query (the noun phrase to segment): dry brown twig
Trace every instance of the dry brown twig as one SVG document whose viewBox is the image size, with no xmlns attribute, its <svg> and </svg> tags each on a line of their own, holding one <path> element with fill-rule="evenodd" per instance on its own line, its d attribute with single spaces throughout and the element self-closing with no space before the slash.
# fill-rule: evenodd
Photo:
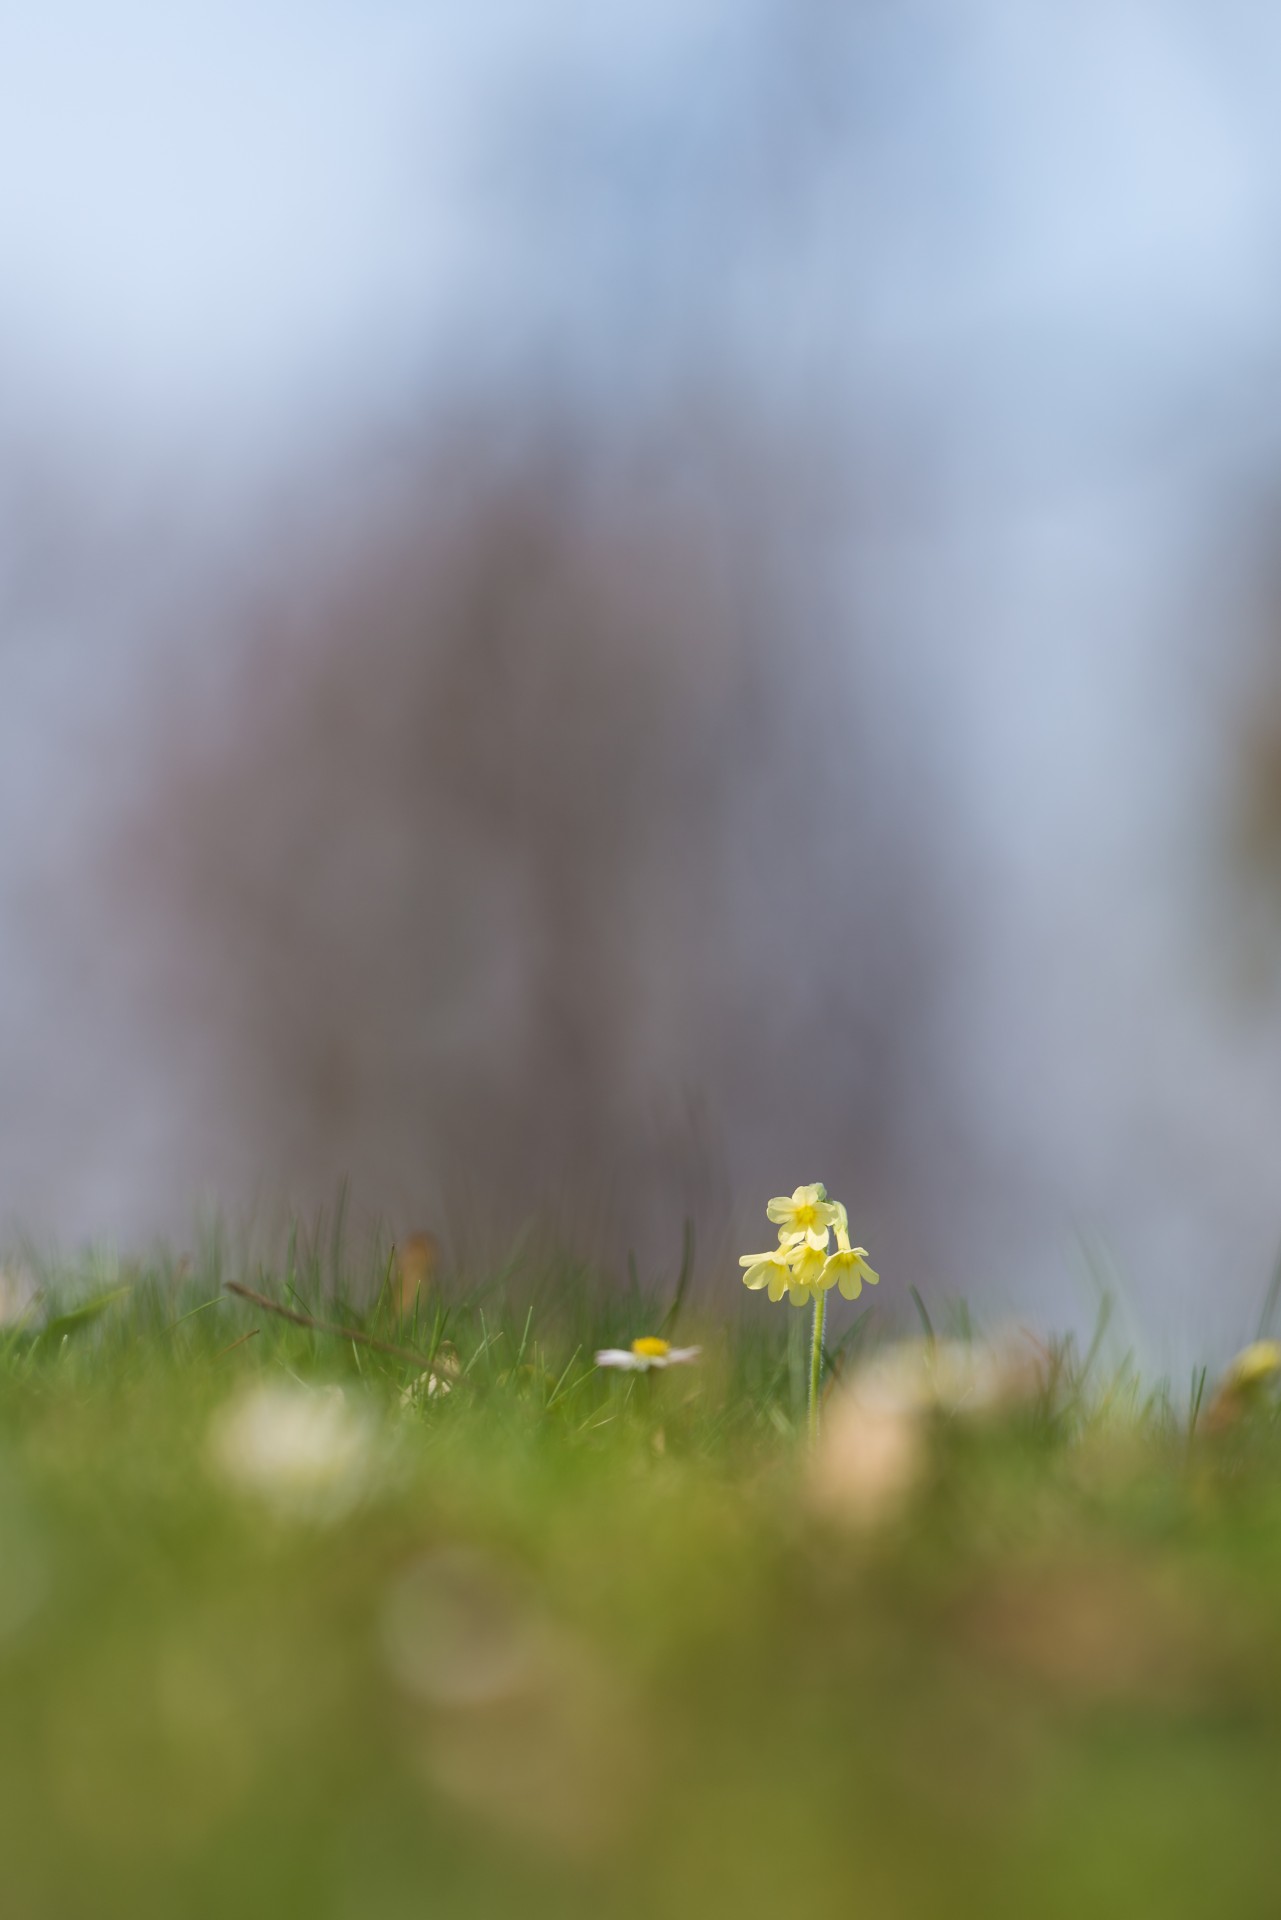
<svg viewBox="0 0 1281 1920">
<path fill-rule="evenodd" d="M 238 1282 L 229 1281 L 224 1284 L 227 1291 L 297 1325 L 357 1343 L 386 1354 L 409 1362 L 427 1370 L 440 1362 L 438 1355 L 434 1359 L 410 1349 L 379 1339 L 360 1330 L 322 1321 L 276 1302 Z"/>
<path fill-rule="evenodd" d="M 246 1343 L 261 1332 L 259 1328 L 253 1328 L 219 1351 L 214 1355 L 214 1359 L 218 1360 Z"/>
</svg>

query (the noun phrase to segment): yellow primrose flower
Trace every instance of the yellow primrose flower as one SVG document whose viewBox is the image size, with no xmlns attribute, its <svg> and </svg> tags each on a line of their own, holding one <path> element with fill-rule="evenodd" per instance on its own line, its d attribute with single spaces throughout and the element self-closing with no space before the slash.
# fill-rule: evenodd
<svg viewBox="0 0 1281 1920">
<path fill-rule="evenodd" d="M 845 1299 L 852 1300 L 859 1298 L 863 1284 L 877 1285 L 880 1275 L 867 1264 L 867 1248 L 850 1246 L 847 1224 L 843 1220 L 837 1227 L 837 1248 L 825 1261 L 820 1285 L 829 1290 L 835 1283 Z"/>
<path fill-rule="evenodd" d="M 1281 1373 L 1281 1344 L 1271 1340 L 1259 1340 L 1249 1345 L 1236 1355 L 1226 1373 L 1224 1383 L 1238 1390 L 1251 1388 Z"/>
<path fill-rule="evenodd" d="M 1260 1340 L 1250 1344 L 1235 1356 L 1221 1378 L 1206 1410 L 1203 1425 L 1211 1432 L 1228 1430 L 1243 1419 L 1248 1411 L 1266 1398 L 1265 1390 L 1281 1373 L 1281 1345 L 1272 1340 Z"/>
<path fill-rule="evenodd" d="M 597 1351 L 594 1357 L 597 1367 L 634 1371 L 647 1371 L 695 1361 L 701 1353 L 700 1347 L 676 1348 L 658 1336 L 644 1336 L 634 1340 L 629 1349 L 608 1349 Z"/>
<path fill-rule="evenodd" d="M 786 1292 L 794 1305 L 803 1306 L 812 1301 L 814 1308 L 809 1377 L 808 1423 L 811 1445 L 818 1439 L 820 1394 L 824 1357 L 823 1339 L 827 1293 L 836 1285 L 847 1300 L 859 1297 L 864 1283 L 876 1285 L 880 1276 L 867 1265 L 865 1248 L 850 1246 L 847 1209 L 841 1202 L 830 1200 L 821 1182 L 797 1187 L 790 1196 L 775 1197 L 767 1203 L 767 1216 L 778 1227 L 778 1247 L 739 1258 L 745 1285 L 752 1290 L 767 1288 L 770 1301 L 778 1303 Z M 828 1255 L 833 1228 L 836 1233 L 836 1250 Z"/>
<path fill-rule="evenodd" d="M 789 1292 L 792 1305 L 803 1306 L 822 1292 L 826 1284 L 824 1280 L 825 1258 L 823 1251 L 809 1244 L 803 1244 L 789 1250 L 793 1255 Z"/>
<path fill-rule="evenodd" d="M 820 1182 L 796 1188 L 790 1197 L 777 1197 L 769 1201 L 766 1208 L 767 1216 L 779 1229 L 780 1244 L 790 1246 L 803 1242 L 813 1249 L 821 1251 L 827 1249 L 830 1227 L 837 1223 L 843 1210 L 827 1200 L 826 1189 Z"/>
<path fill-rule="evenodd" d="M 744 1284 L 752 1291 L 768 1287 L 768 1298 L 775 1303 L 780 1301 L 791 1282 L 792 1247 L 781 1245 L 763 1252 L 740 1257 L 739 1264 L 746 1270 L 743 1275 Z"/>
</svg>

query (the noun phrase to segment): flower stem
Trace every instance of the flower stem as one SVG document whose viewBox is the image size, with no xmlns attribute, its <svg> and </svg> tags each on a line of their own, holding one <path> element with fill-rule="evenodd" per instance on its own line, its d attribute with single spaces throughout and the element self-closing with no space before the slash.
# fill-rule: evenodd
<svg viewBox="0 0 1281 1920">
<path fill-rule="evenodd" d="M 822 1368 L 823 1338 L 826 1307 L 826 1292 L 817 1292 L 814 1297 L 812 1347 L 810 1371 L 808 1419 L 810 1445 L 817 1443 L 820 1415 L 819 1393 Z"/>
</svg>

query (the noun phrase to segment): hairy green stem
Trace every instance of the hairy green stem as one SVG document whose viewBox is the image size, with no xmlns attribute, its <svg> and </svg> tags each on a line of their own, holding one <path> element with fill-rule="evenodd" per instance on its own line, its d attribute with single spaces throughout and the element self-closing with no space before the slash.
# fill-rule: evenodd
<svg viewBox="0 0 1281 1920">
<path fill-rule="evenodd" d="M 809 1437 L 811 1445 L 816 1443 L 819 1431 L 820 1409 L 819 1395 L 822 1367 L 823 1341 L 826 1307 L 826 1292 L 817 1292 L 814 1297 L 812 1346 L 810 1372 L 808 1420 Z"/>
</svg>

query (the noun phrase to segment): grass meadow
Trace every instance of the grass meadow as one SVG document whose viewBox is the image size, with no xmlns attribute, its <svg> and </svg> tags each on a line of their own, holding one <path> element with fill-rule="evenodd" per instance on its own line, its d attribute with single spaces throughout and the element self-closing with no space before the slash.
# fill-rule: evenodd
<svg viewBox="0 0 1281 1920">
<path fill-rule="evenodd" d="M 6 1920 L 295 1915 L 327 1920 L 629 1915 L 695 1920 L 977 1915 L 993 1920 L 1277 1913 L 1281 1773 L 1281 1435 L 1266 1391 L 1217 1421 L 1192 1418 L 1202 1383 L 1171 1392 L 1066 1341 L 1043 1349 L 1036 1390 L 1009 1404 L 921 1411 L 911 1481 L 848 1511 L 817 1498 L 805 1426 L 805 1315 L 744 1294 L 732 1269 L 697 1300 L 600 1282 L 566 1262 L 525 1260 L 483 1279 L 432 1278 L 410 1308 L 385 1272 L 345 1277 L 320 1241 L 296 1240 L 281 1271 L 237 1276 L 272 1307 L 231 1291 L 220 1251 L 135 1272 L 52 1275 L 0 1333 L 0 1912 Z M 825 1418 L 890 1344 L 880 1297 L 825 1357 Z M 665 1331 L 702 1348 L 697 1362 L 645 1374 L 596 1368 L 594 1350 Z"/>
</svg>

